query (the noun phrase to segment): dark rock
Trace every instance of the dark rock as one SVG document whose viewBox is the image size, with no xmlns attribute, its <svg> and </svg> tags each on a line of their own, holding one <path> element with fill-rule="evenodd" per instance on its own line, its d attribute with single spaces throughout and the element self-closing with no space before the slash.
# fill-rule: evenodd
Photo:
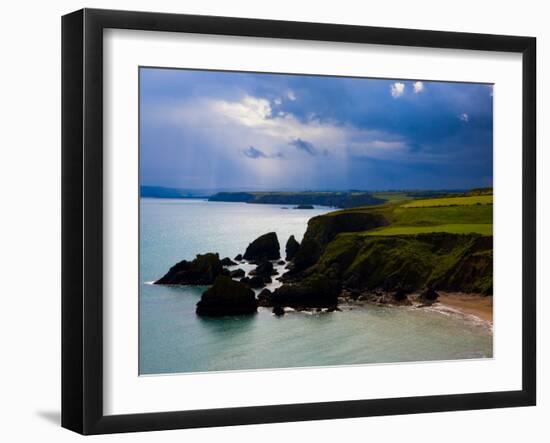
<svg viewBox="0 0 550 443">
<path fill-rule="evenodd" d="M 299 249 L 295 254 L 292 259 L 292 263 L 293 265 L 291 269 L 293 273 L 297 273 L 301 271 L 306 269 L 316 263 L 320 256 L 322 251 L 322 246 L 319 242 L 314 239 L 304 239 L 300 245 Z"/>
<path fill-rule="evenodd" d="M 237 254 L 239 255 L 235 256 L 234 260 L 238 261 L 242 261 L 243 259 L 243 258 L 242 254 Z"/>
<path fill-rule="evenodd" d="M 235 278 L 241 278 L 245 276 L 245 272 L 243 269 L 239 268 L 230 272 L 230 277 Z"/>
<path fill-rule="evenodd" d="M 237 264 L 228 257 L 226 257 L 221 260 L 222 267 L 223 266 L 233 266 Z"/>
<path fill-rule="evenodd" d="M 222 274 L 223 269 L 218 253 L 208 253 L 203 255 L 197 255 L 193 261 L 188 261 L 184 260 L 171 267 L 169 271 L 161 278 L 154 283 L 156 284 L 179 285 L 206 285 L 213 284 L 217 277 Z"/>
<path fill-rule="evenodd" d="M 257 276 L 252 276 L 254 277 L 245 277 L 240 280 L 240 282 L 249 287 L 253 289 L 258 289 L 264 287 L 266 283 L 265 279 L 261 277 Z"/>
<path fill-rule="evenodd" d="M 385 296 L 384 295 L 380 293 L 376 293 L 366 292 L 367 293 L 362 293 L 358 296 L 357 300 L 360 301 L 365 302 L 376 303 L 381 301 L 379 300 L 383 300 Z"/>
<path fill-rule="evenodd" d="M 272 300 L 274 305 L 285 306 L 296 308 L 303 308 L 326 307 L 337 305 L 340 288 L 338 283 L 321 274 L 317 274 L 306 278 L 301 282 L 290 284 L 286 284 L 276 289 L 273 294 Z"/>
<path fill-rule="evenodd" d="M 392 294 L 391 298 L 388 299 L 388 303 L 392 304 L 403 305 L 410 305 L 412 304 L 408 297 L 406 295 L 412 291 L 403 288 L 399 288 Z"/>
<path fill-rule="evenodd" d="M 259 306 L 272 306 L 272 293 L 269 289 L 265 288 L 258 294 L 258 302 Z"/>
<path fill-rule="evenodd" d="M 384 293 L 383 295 L 379 296 L 374 296 L 371 301 L 376 303 L 384 305 L 387 304 L 391 304 L 392 301 L 394 301 L 393 297 L 391 297 L 389 293 Z"/>
<path fill-rule="evenodd" d="M 224 276 L 221 276 L 216 279 L 213 286 L 206 290 L 202 295 L 201 299 L 197 304 L 196 311 L 197 315 L 204 316 L 215 316 L 234 315 L 251 314 L 256 312 L 258 304 L 253 291 L 242 284 Z"/>
<path fill-rule="evenodd" d="M 250 275 L 255 275 L 263 277 L 268 277 L 272 275 L 276 275 L 278 273 L 274 269 L 272 262 L 266 261 L 261 263 L 255 268 L 255 269 L 250 272 Z"/>
<path fill-rule="evenodd" d="M 292 260 L 298 251 L 300 247 L 300 245 L 296 240 L 294 236 L 295 235 L 291 235 L 288 240 L 285 247 L 286 259 L 288 261 Z"/>
<path fill-rule="evenodd" d="M 341 310 L 337 305 L 333 305 L 328 307 L 326 312 L 332 312 L 336 311 L 341 312 Z"/>
<path fill-rule="evenodd" d="M 285 263 L 285 261 L 284 260 L 280 260 L 276 263 L 279 265 L 284 265 Z"/>
<path fill-rule="evenodd" d="M 406 298 L 407 300 L 407 291 L 406 291 L 402 288 L 398 288 L 393 294 L 393 296 L 394 300 L 400 302 L 405 300 Z"/>
<path fill-rule="evenodd" d="M 284 308 L 280 306 L 275 306 L 272 311 L 274 315 L 278 317 L 283 316 L 284 316 L 285 312 Z"/>
<path fill-rule="evenodd" d="M 419 299 L 423 302 L 430 302 L 432 303 L 436 301 L 439 297 L 439 295 L 432 287 L 428 287 L 420 294 Z"/>
<path fill-rule="evenodd" d="M 410 291 L 400 288 L 398 288 L 395 292 L 375 291 L 363 293 L 357 300 L 381 305 L 387 305 L 385 304 L 394 305 L 409 306 L 413 303 L 409 299 L 407 295 Z"/>
<path fill-rule="evenodd" d="M 359 298 L 361 294 L 362 293 L 356 290 L 344 289 L 339 296 L 345 300 L 351 300 L 355 301 L 359 299 Z"/>
<path fill-rule="evenodd" d="M 305 204 L 301 204 L 293 208 L 296 209 L 314 209 L 314 206 L 312 205 Z"/>
<path fill-rule="evenodd" d="M 270 232 L 259 237 L 251 243 L 248 246 L 243 257 L 245 260 L 262 262 L 268 260 L 278 260 L 280 257 L 280 247 L 277 236 L 275 232 Z"/>
</svg>

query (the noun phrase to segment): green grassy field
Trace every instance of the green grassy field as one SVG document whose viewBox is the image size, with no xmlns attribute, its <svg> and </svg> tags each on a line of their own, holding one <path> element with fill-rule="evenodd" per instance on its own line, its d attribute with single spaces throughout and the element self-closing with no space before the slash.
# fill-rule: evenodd
<svg viewBox="0 0 550 443">
<path fill-rule="evenodd" d="M 451 206 L 455 205 L 459 206 L 476 205 L 489 205 L 493 203 L 493 195 L 476 195 L 474 196 L 463 196 L 439 198 L 417 200 L 407 203 L 402 206 L 404 208 L 432 207 L 445 206 Z"/>
<path fill-rule="evenodd" d="M 454 292 L 492 294 L 493 284 L 492 274 L 493 256 L 493 210 L 491 190 L 483 190 L 483 195 L 471 195 L 464 193 L 453 197 L 448 194 L 414 200 L 395 200 L 381 205 L 357 207 L 335 211 L 311 219 L 299 250 L 294 259 L 294 272 L 305 272 L 309 275 L 322 275 L 339 282 L 349 288 L 393 290 L 397 288 L 409 288 L 417 291 L 427 287 Z M 378 194 L 378 199 L 385 196 Z"/>
<path fill-rule="evenodd" d="M 393 210 L 390 216 L 391 225 L 408 226 L 427 226 L 451 224 L 492 224 L 493 220 L 493 209 L 492 205 L 469 205 L 465 206 L 454 206 L 426 207 L 410 208 L 398 207 Z"/>
<path fill-rule="evenodd" d="M 411 196 L 410 198 L 407 193 L 401 192 L 376 192 L 372 194 L 374 197 L 379 198 L 391 203 L 400 202 L 407 200 L 411 200 Z"/>
<path fill-rule="evenodd" d="M 435 232 L 442 232 L 460 234 L 476 233 L 487 236 L 491 236 L 493 233 L 493 224 L 442 224 L 444 225 L 424 226 L 391 226 L 377 229 L 365 232 L 364 235 L 371 236 L 411 235 Z"/>
<path fill-rule="evenodd" d="M 377 198 L 387 198 L 386 194 L 392 195 L 394 200 L 383 205 L 359 207 L 335 211 L 326 215 L 328 216 L 349 213 L 367 213 L 383 215 L 390 224 L 388 226 L 365 232 L 368 236 L 380 236 L 403 235 L 436 232 L 445 232 L 458 234 L 477 233 L 487 236 L 492 236 L 493 212 L 493 196 L 488 194 L 471 196 L 467 194 L 462 194 L 455 197 L 436 197 L 428 199 L 414 200 L 399 200 L 406 197 L 406 193 L 376 193 Z"/>
</svg>

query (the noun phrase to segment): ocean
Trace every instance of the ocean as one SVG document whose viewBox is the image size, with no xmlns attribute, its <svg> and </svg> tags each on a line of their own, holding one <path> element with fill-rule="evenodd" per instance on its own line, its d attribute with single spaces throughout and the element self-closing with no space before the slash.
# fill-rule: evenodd
<svg viewBox="0 0 550 443">
<path fill-rule="evenodd" d="M 244 252 L 248 244 L 260 235 L 273 231 L 277 232 L 283 256 L 285 243 L 291 234 L 300 242 L 311 217 L 329 212 L 331 208 L 316 207 L 309 210 L 296 210 L 290 206 L 217 202 L 195 199 L 154 199 L 142 198 L 140 202 L 139 371 L 143 375 L 214 371 L 243 370 L 464 359 L 492 357 L 493 341 L 491 327 L 475 318 L 439 308 L 387 307 L 352 305 L 342 307 L 342 312 L 323 313 L 291 312 L 282 317 L 275 317 L 268 308 L 259 308 L 257 314 L 243 317 L 203 318 L 195 315 L 195 307 L 206 287 L 174 287 L 151 284 L 181 259 L 191 260 L 199 253 L 218 252 L 221 257 L 233 257 Z M 240 266 L 248 272 L 253 266 Z M 271 289 L 280 283 L 273 282 Z"/>
</svg>

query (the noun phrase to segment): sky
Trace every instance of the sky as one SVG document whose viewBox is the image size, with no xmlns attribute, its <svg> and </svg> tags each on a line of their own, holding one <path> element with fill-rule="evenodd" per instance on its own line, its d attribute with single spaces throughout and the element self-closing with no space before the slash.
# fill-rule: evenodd
<svg viewBox="0 0 550 443">
<path fill-rule="evenodd" d="M 493 186 L 493 85 L 411 80 L 380 79 L 148 68 L 140 68 L 140 185 L 193 189 L 256 190 L 332 190 L 464 189 Z"/>
</svg>

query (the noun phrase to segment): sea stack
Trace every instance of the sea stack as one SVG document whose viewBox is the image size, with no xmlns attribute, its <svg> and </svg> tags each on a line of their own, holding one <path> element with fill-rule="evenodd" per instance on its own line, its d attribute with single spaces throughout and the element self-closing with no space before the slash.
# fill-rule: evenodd
<svg viewBox="0 0 550 443">
<path fill-rule="evenodd" d="M 275 232 L 270 232 L 259 237 L 249 244 L 243 257 L 246 260 L 251 261 L 262 262 L 268 260 L 278 260 L 280 257 L 280 247 L 277 236 Z"/>
<path fill-rule="evenodd" d="M 294 257 L 299 249 L 300 245 L 296 240 L 294 236 L 295 235 L 291 235 L 288 240 L 285 247 L 286 259 L 287 261 L 291 261 Z"/>
<path fill-rule="evenodd" d="M 205 291 L 202 295 L 201 299 L 197 304 L 196 311 L 197 315 L 214 317 L 230 315 L 254 314 L 257 310 L 258 303 L 255 297 L 254 291 L 243 284 L 225 276 L 219 276 L 214 283 L 214 285 Z"/>
<path fill-rule="evenodd" d="M 222 264 L 217 253 L 209 253 L 201 255 L 197 255 L 193 261 L 188 261 L 184 260 L 172 266 L 168 272 L 161 278 L 155 282 L 155 284 L 178 285 L 209 285 L 213 283 L 218 276 L 222 274 L 223 270 Z"/>
</svg>

